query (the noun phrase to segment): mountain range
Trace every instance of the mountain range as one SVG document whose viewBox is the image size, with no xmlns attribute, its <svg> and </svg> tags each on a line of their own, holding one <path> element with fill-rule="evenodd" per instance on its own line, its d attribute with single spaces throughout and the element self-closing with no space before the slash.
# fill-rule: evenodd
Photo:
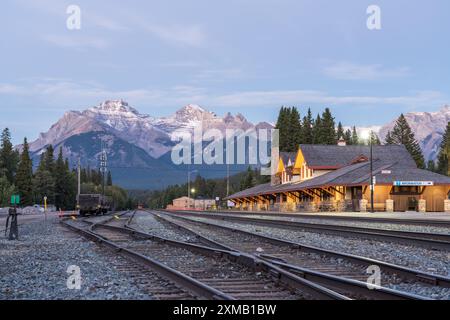
<svg viewBox="0 0 450 320">
<path fill-rule="evenodd" d="M 436 160 L 445 130 L 450 119 L 450 106 L 446 105 L 437 112 L 413 112 L 405 114 L 405 116 L 421 147 L 426 161 L 431 160 Z M 396 120 L 394 120 L 380 128 L 379 132 L 379 136 L 383 142 L 388 131 L 392 130 L 395 124 Z"/>
<path fill-rule="evenodd" d="M 202 125 L 204 129 L 217 129 L 224 133 L 226 129 L 239 129 L 243 130 L 265 128 L 273 128 L 272 124 L 265 122 L 254 124 L 250 122 L 241 114 L 234 115 L 228 113 L 221 117 L 197 105 L 189 104 L 180 109 L 170 116 L 158 118 L 143 114 L 122 100 L 110 100 L 82 111 L 67 111 L 47 132 L 39 134 L 39 138 L 29 144 L 34 164 L 38 164 L 40 155 L 50 143 L 57 150 L 62 146 L 64 155 L 74 167 L 80 158 L 83 166 L 98 167 L 100 151 L 105 148 L 108 156 L 108 166 L 112 172 L 115 182 L 124 187 L 134 189 L 154 189 L 177 183 L 184 183 L 187 179 L 187 171 L 194 171 L 206 178 L 225 177 L 227 169 L 225 165 L 208 166 L 204 165 L 174 165 L 171 160 L 171 149 L 185 136 L 192 135 L 195 127 Z M 423 150 L 427 160 L 436 158 L 445 128 L 450 119 L 450 106 L 446 106 L 437 112 L 412 112 L 405 115 Z M 379 128 L 378 134 L 383 141 L 388 131 L 393 129 L 396 120 Z M 246 165 L 232 166 L 231 173 L 246 170 Z"/>
<path fill-rule="evenodd" d="M 57 151 L 62 146 L 64 156 L 68 158 L 71 164 L 75 165 L 80 157 L 82 166 L 97 167 L 102 147 L 106 150 L 108 157 L 108 165 L 116 182 L 125 188 L 146 189 L 159 188 L 165 186 L 186 181 L 188 169 L 186 165 L 174 165 L 171 160 L 171 150 L 185 135 L 192 135 L 195 127 L 202 125 L 204 129 L 217 129 L 224 133 L 226 129 L 239 129 L 243 130 L 265 128 L 273 128 L 271 124 L 264 122 L 256 124 L 251 123 L 241 114 L 233 115 L 229 113 L 221 117 L 196 105 L 187 105 L 177 111 L 172 115 L 167 117 L 157 118 L 140 113 L 123 100 L 110 100 L 82 111 L 68 111 L 46 132 L 39 135 L 38 139 L 30 143 L 30 150 L 35 166 L 39 161 L 40 155 L 50 143 Z M 195 171 L 206 178 L 223 177 L 226 173 L 226 166 L 222 165 L 209 166 L 203 165 L 194 165 L 188 170 Z M 246 165 L 236 165 L 231 168 L 232 173 L 246 169 Z"/>
</svg>

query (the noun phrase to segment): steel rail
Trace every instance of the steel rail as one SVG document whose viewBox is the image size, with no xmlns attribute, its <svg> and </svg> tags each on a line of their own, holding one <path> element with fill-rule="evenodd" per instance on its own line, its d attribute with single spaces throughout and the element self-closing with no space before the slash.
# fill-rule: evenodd
<svg viewBox="0 0 450 320">
<path fill-rule="evenodd" d="M 427 298 L 417 295 L 380 286 L 371 286 L 369 287 L 367 283 L 360 281 L 316 271 L 310 269 L 287 263 L 283 260 L 262 254 L 255 254 L 256 257 L 268 261 L 273 264 L 298 275 L 303 278 L 319 284 L 338 292 L 346 291 L 355 294 L 372 299 L 408 300 L 426 300 Z M 165 218 L 152 211 L 148 212 L 172 224 L 177 225 L 186 230 L 194 231 L 183 225 Z M 230 247 L 231 250 L 240 251 L 236 248 Z"/>
<path fill-rule="evenodd" d="M 318 299 L 335 300 L 352 300 L 344 295 L 343 295 L 318 284 L 298 276 L 279 267 L 264 259 L 241 252 L 233 251 L 193 244 L 164 238 L 149 234 L 139 230 L 129 225 L 130 217 L 124 227 L 113 226 L 105 224 L 105 222 L 92 225 L 89 230 L 95 234 L 93 230 L 98 227 L 100 227 L 127 233 L 133 237 L 160 242 L 171 245 L 175 247 L 186 249 L 206 256 L 215 257 L 224 257 L 231 261 L 258 271 L 264 272 L 275 280 L 285 284 L 292 288 L 297 289 Z"/>
<path fill-rule="evenodd" d="M 385 272 L 402 276 L 407 279 L 435 286 L 450 288 L 450 278 L 421 271 L 370 258 L 354 255 L 332 250 L 324 249 L 299 243 L 281 239 L 238 229 L 209 222 L 194 220 L 178 215 L 164 211 L 155 211 L 163 215 L 165 214 L 172 217 L 190 222 L 193 222 L 216 227 L 233 232 L 237 232 L 246 235 L 257 237 L 276 244 L 286 245 L 299 250 L 312 253 L 321 254 L 331 257 L 345 259 L 350 262 L 366 267 L 376 265 L 380 267 Z"/>
<path fill-rule="evenodd" d="M 98 235 L 91 231 L 82 229 L 67 223 L 66 221 L 61 221 L 62 224 L 72 230 L 92 240 L 100 245 L 103 245 L 124 256 L 134 261 L 150 268 L 162 276 L 165 277 L 179 286 L 188 290 L 197 296 L 208 299 L 217 300 L 234 300 L 234 298 L 191 277 L 177 271 L 149 257 L 123 247 L 114 243 L 99 235 Z"/>
<path fill-rule="evenodd" d="M 231 210 L 229 211 L 220 210 L 216 211 L 209 211 L 212 213 L 247 216 L 256 215 L 272 217 L 284 217 L 291 218 L 327 220 L 345 221 L 358 222 L 381 223 L 400 224 L 409 225 L 426 226 L 450 228 L 450 220 L 441 220 L 433 218 L 431 219 L 422 219 L 400 218 L 381 217 L 371 216 L 348 216 L 326 215 L 320 213 L 310 214 L 305 214 L 293 212 L 294 213 L 286 213 L 271 211 L 239 211 Z M 194 212 L 192 211 L 177 211 L 171 210 L 174 212 Z"/>
<path fill-rule="evenodd" d="M 190 212 L 181 214 L 183 215 L 243 223 L 247 223 L 264 226 L 275 227 L 286 229 L 318 232 L 342 236 L 354 236 L 366 239 L 371 239 L 385 241 L 392 241 L 409 245 L 413 244 L 418 245 L 435 250 L 446 250 L 450 251 L 450 235 L 444 234 L 403 231 L 358 227 L 338 225 L 307 223 L 302 222 L 259 218 L 250 218 L 237 216 L 233 216 L 213 214 L 209 215 L 199 213 Z"/>
</svg>

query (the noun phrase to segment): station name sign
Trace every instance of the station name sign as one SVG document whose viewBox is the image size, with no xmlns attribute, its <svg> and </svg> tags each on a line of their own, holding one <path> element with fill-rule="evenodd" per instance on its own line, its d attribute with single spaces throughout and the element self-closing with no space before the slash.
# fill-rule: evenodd
<svg viewBox="0 0 450 320">
<path fill-rule="evenodd" d="M 395 186 L 433 186 L 435 182 L 431 181 L 394 181 L 393 184 Z"/>
</svg>

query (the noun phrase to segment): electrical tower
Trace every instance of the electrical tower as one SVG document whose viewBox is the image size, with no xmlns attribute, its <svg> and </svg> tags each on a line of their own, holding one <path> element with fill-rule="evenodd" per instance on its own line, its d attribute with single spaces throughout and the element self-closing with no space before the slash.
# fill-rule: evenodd
<svg viewBox="0 0 450 320">
<path fill-rule="evenodd" d="M 100 159 L 100 169 L 102 181 L 102 195 L 105 195 L 105 181 L 107 169 L 107 155 L 105 145 L 103 141 L 102 140 Z"/>
</svg>

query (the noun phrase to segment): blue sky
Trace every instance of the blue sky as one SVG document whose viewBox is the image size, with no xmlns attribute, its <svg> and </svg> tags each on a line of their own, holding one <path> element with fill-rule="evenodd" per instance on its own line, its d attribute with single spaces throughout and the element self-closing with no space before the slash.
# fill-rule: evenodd
<svg viewBox="0 0 450 320">
<path fill-rule="evenodd" d="M 3 0 L 0 9 L 1 58 L 0 63 L 0 127 L 10 126 L 16 143 L 26 135 L 32 140 L 70 109 L 81 110 L 105 100 L 122 98 L 142 112 L 157 116 L 168 115 L 188 103 L 195 103 L 219 114 L 241 112 L 252 121 L 275 121 L 280 105 L 296 105 L 302 113 L 306 107 L 311 107 L 315 113 L 329 106 L 338 120 L 347 125 L 367 126 L 384 124 L 405 111 L 436 111 L 445 104 L 450 104 L 449 20 L 450 4 L 448 0 L 422 1 L 307 0 L 245 0 L 235 1 L 179 0 L 159 1 Z M 70 30 L 66 28 L 67 8 L 71 3 L 81 8 L 81 30 Z M 381 30 L 368 30 L 366 8 L 374 3 L 381 8 Z"/>
</svg>

